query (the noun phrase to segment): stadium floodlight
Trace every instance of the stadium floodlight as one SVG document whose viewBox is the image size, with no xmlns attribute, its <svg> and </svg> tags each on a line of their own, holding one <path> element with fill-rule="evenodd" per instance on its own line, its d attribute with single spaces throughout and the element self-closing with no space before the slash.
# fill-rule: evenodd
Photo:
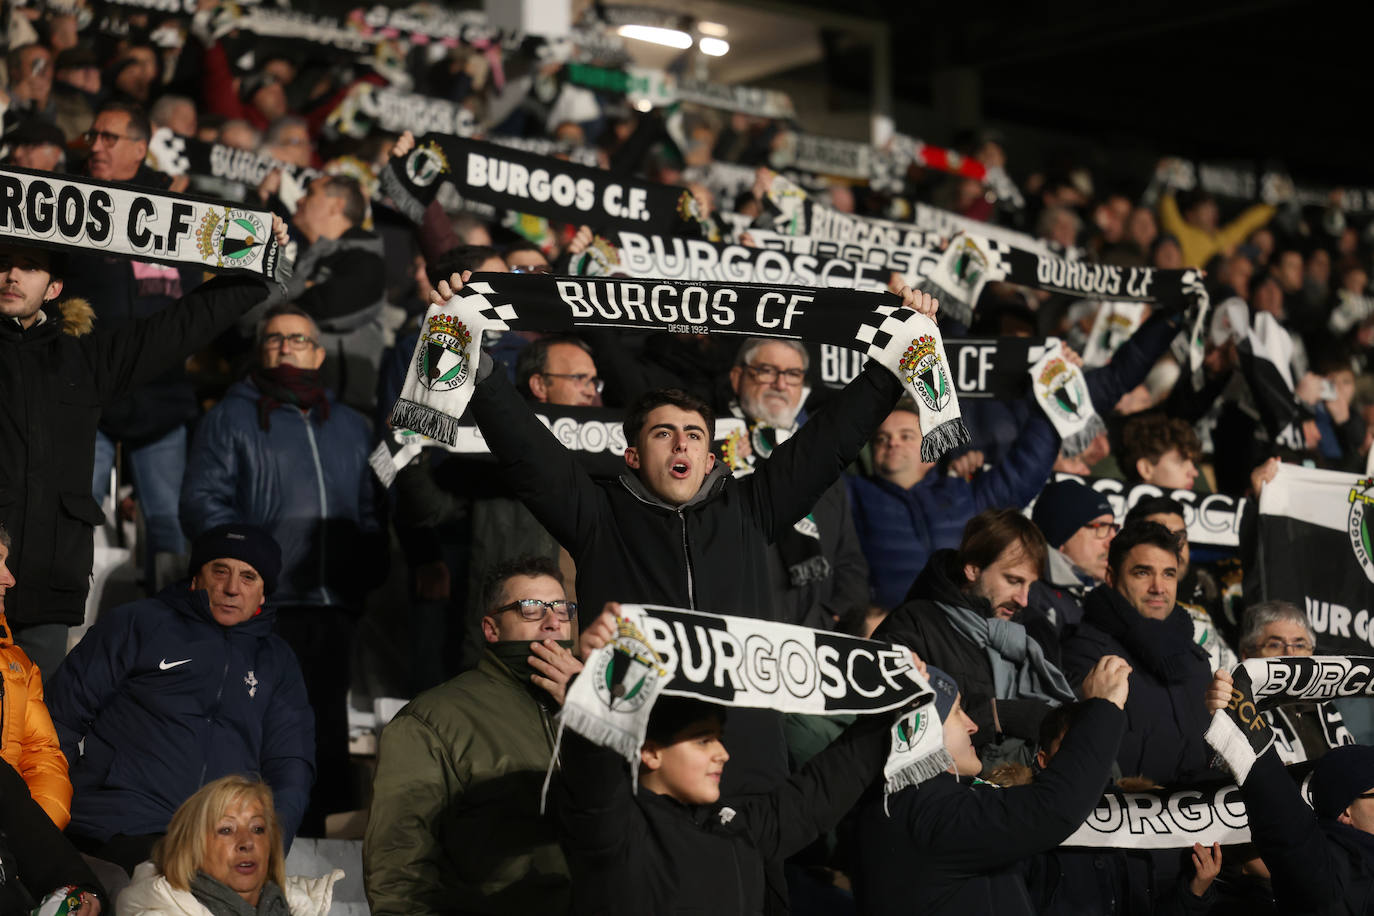
<svg viewBox="0 0 1374 916">
<path fill-rule="evenodd" d="M 698 45 L 701 52 L 707 56 L 718 57 L 723 56 L 729 52 L 730 46 L 729 42 L 719 38 L 711 37 L 704 37 L 699 40 Z"/>
<path fill-rule="evenodd" d="M 618 34 L 623 37 L 657 44 L 681 50 L 689 49 L 694 42 L 688 33 L 675 29 L 641 25 L 627 24 L 619 27 Z"/>
</svg>

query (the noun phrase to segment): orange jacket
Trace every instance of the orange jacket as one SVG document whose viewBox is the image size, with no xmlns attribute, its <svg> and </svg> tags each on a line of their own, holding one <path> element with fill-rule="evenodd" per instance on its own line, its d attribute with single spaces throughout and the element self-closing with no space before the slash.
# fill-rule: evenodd
<svg viewBox="0 0 1374 916">
<path fill-rule="evenodd" d="M 54 726 L 43 700 L 43 691 L 39 669 L 13 641 L 4 613 L 0 611 L 0 708 L 0 756 L 22 776 L 33 797 L 59 829 L 65 829 L 70 819 L 70 809 L 73 791 L 68 772 L 68 763 L 61 750 Z"/>
</svg>

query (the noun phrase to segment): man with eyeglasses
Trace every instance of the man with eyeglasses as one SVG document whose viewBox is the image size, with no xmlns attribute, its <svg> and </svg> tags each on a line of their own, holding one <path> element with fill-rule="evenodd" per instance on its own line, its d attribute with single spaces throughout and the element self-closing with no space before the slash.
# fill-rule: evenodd
<svg viewBox="0 0 1374 916">
<path fill-rule="evenodd" d="M 1193 623 L 1195 641 L 1207 651 L 1213 670 L 1231 670 L 1237 664 L 1237 656 L 1223 635 L 1217 623 L 1222 620 L 1222 589 L 1211 572 L 1191 563 L 1186 523 L 1181 504 L 1169 496 L 1141 498 L 1126 516 L 1125 523 L 1151 521 L 1162 525 L 1178 538 L 1180 548 L 1178 602 L 1188 613 Z"/>
<path fill-rule="evenodd" d="M 834 629 L 839 621 L 864 610 L 869 602 L 868 569 L 859 544 L 843 483 L 838 480 L 825 491 L 810 513 L 778 536 L 768 553 L 769 573 L 781 621 L 822 629 Z M 743 343 L 728 379 L 735 396 L 730 411 L 750 424 L 747 466 L 735 474 L 749 473 L 770 455 L 774 447 L 795 433 L 805 393 L 805 375 L 810 359 L 805 347 L 797 342 L 752 338 Z"/>
<path fill-rule="evenodd" d="M 516 383 L 521 392 L 535 402 L 561 406 L 600 406 L 604 384 L 598 374 L 590 346 L 580 338 L 570 335 L 553 335 L 530 342 L 520 353 L 516 362 Z"/>
<path fill-rule="evenodd" d="M 1119 655 L 1132 666 L 1130 698 L 1126 707 L 1128 724 L 1117 758 L 1123 776 L 1142 776 L 1160 785 L 1186 784 L 1209 775 L 1211 753 L 1203 738 L 1209 721 L 1198 699 L 1206 692 L 1212 673 L 1206 651 L 1193 641 L 1191 619 L 1176 600 L 1180 551 L 1177 537 L 1157 523 L 1141 521 L 1123 527 L 1110 544 L 1105 584 L 1091 591 L 1084 600 L 1084 620 L 1063 644 L 1063 668 L 1072 683 L 1078 683 L 1104 655 Z"/>
<path fill-rule="evenodd" d="M 1111 505 L 1104 495 L 1076 480 L 1066 478 L 1046 485 L 1035 501 L 1032 519 L 1046 537 L 1049 548 L 1040 580 L 1031 587 L 1025 624 L 1054 658 L 1058 658 L 1058 644 L 1074 630 L 1083 618 L 1082 602 L 1087 593 L 1105 582 L 1110 545 L 1119 528 Z"/>
<path fill-rule="evenodd" d="M 327 357 L 316 324 L 302 309 L 288 305 L 271 308 L 257 327 L 257 359 L 247 378 L 233 385 L 199 425 L 191 449 L 180 499 L 181 522 L 191 537 L 228 522 L 258 525 L 269 531 L 282 549 L 282 571 L 270 604 L 277 612 L 277 631 L 297 653 L 316 718 L 317 776 L 303 830 L 306 835 L 321 836 L 325 814 L 346 809 L 349 798 L 348 730 L 346 700 L 354 620 L 368 591 L 376 585 L 385 543 L 374 509 L 373 477 L 367 460 L 372 436 L 363 416 L 335 400 L 321 381 L 320 370 Z"/>
<path fill-rule="evenodd" d="M 553 718 L 568 680 L 583 666 L 570 651 L 578 606 L 566 599 L 559 568 L 545 557 L 528 557 L 502 564 L 485 577 L 482 592 L 484 650 L 478 667 L 416 697 L 382 730 L 370 817 L 363 849 L 364 878 L 371 911 L 376 916 L 439 912 L 566 913 L 571 903 L 570 874 L 551 819 L 540 813 L 541 788 L 553 754 L 557 726 Z"/>
<path fill-rule="evenodd" d="M 1318 759 L 1335 747 L 1356 743 L 1335 703 L 1326 702 L 1318 704 L 1287 704 L 1263 711 L 1262 715 L 1274 731 L 1278 755 L 1285 765 Z M 1293 656 L 1313 656 L 1315 649 L 1315 635 L 1303 610 L 1286 601 L 1269 601 L 1250 606 L 1243 616 L 1240 646 L 1241 659 Z"/>
</svg>

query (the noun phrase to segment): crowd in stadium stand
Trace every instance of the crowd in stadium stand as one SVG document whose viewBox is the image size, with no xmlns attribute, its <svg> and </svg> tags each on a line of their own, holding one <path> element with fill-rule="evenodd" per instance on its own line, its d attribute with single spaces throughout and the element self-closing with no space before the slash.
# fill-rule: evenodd
<svg viewBox="0 0 1374 916">
<path fill-rule="evenodd" d="M 1374 431 L 1374 222 L 1342 192 L 1212 194 L 1168 158 L 1151 175 L 1097 174 L 1076 160 L 1027 161 L 993 129 L 935 138 L 985 174 L 904 163 L 896 185 L 798 172 L 777 156 L 797 131 L 784 119 L 690 104 L 655 110 L 577 81 L 542 45 L 377 43 L 367 55 L 253 28 L 204 1 L 194 16 L 123 4 L 8 6 L 2 176 L 50 176 L 220 201 L 265 215 L 291 273 L 263 279 L 189 263 L 32 243 L 14 182 L 0 202 L 0 912 L 327 914 L 339 875 L 287 876 L 284 856 L 298 837 L 325 838 L 330 815 L 362 809 L 362 876 L 371 913 L 1374 913 L 1374 721 L 1367 697 L 1266 707 L 1254 726 L 1275 738 L 1242 775 L 1208 741 L 1247 659 L 1371 655 L 1370 576 L 1347 609 L 1366 651 L 1351 649 L 1350 625 L 1268 585 L 1293 557 L 1259 550 L 1259 495 L 1291 465 L 1359 477 L 1341 514 L 1369 503 Z M 907 221 L 918 206 L 1005 231 L 1069 262 L 1200 274 L 1212 309 L 1199 329 L 1181 303 L 1118 304 L 994 279 L 960 316 L 949 291 L 895 271 L 867 295 L 933 318 L 949 340 L 1061 342 L 1101 423 L 1072 445 L 1033 394 L 962 400 L 969 441 L 928 461 L 920 401 L 877 361 L 815 341 L 600 327 L 487 332 L 467 418 L 483 449 L 398 448 L 390 411 L 426 354 L 426 313 L 492 273 L 575 275 L 603 241 L 600 226 L 495 208 L 445 188 L 417 214 L 388 197 L 379 176 L 411 160 L 426 130 L 358 107 L 360 88 L 448 102 L 471 117 L 471 136 L 522 139 L 535 154 L 687 190 L 694 237 L 753 249 L 778 180 L 803 185 L 810 204 L 859 218 Z M 891 716 L 822 717 L 664 696 L 654 707 L 636 766 L 559 721 L 575 680 L 618 637 L 619 602 L 715 612 L 895 643 L 913 653 L 939 714 L 949 771 L 885 795 Z M 1244 843 L 1065 845 L 1109 790 L 1140 793 L 1239 782 L 1250 833 Z M 376 615 L 404 658 L 403 709 L 379 726 L 374 761 L 350 755 L 349 704 L 372 641 L 363 614 Z M 135 530 L 134 601 L 101 601 L 95 531 Z M 593 462 L 546 427 L 565 415 L 620 444 Z M 1203 501 L 1214 497 L 1230 539 L 1199 540 Z M 249 181 L 214 173 L 231 151 L 262 165 Z"/>
</svg>

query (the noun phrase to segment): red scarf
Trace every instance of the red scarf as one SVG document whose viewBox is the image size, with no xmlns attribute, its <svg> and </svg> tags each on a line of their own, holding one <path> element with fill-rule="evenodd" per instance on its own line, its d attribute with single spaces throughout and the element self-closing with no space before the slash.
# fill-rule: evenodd
<svg viewBox="0 0 1374 916">
<path fill-rule="evenodd" d="M 330 406 L 317 369 L 305 369 L 286 364 L 272 368 L 255 366 L 251 373 L 251 379 L 259 390 L 258 409 L 259 422 L 264 431 L 270 430 L 270 413 L 280 406 L 293 406 L 309 412 L 318 406 L 320 421 L 328 419 Z"/>
</svg>

